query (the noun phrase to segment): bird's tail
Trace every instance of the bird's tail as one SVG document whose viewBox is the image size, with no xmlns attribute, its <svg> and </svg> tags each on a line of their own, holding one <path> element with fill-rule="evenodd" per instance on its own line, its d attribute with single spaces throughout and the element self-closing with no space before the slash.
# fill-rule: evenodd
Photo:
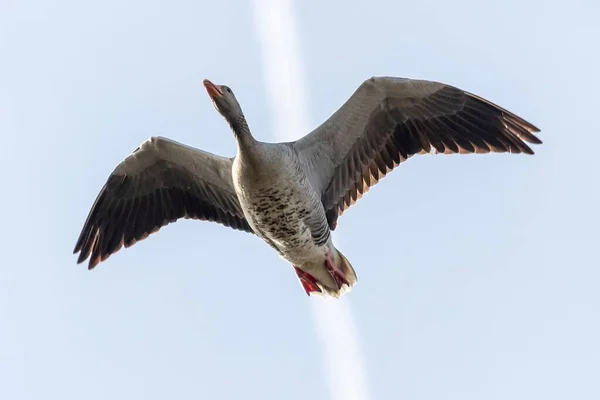
<svg viewBox="0 0 600 400">
<path fill-rule="evenodd" d="M 356 272 L 350 263 L 347 259 L 339 250 L 335 249 L 338 257 L 338 261 L 336 263 L 338 268 L 343 274 L 347 283 L 348 287 L 350 288 L 356 284 L 357 280 Z"/>
<path fill-rule="evenodd" d="M 350 263 L 344 255 L 338 250 L 332 246 L 328 252 L 325 260 L 307 264 L 295 268 L 301 283 L 308 295 L 319 295 L 337 298 L 350 291 L 357 281 L 357 277 L 355 271 Z"/>
</svg>

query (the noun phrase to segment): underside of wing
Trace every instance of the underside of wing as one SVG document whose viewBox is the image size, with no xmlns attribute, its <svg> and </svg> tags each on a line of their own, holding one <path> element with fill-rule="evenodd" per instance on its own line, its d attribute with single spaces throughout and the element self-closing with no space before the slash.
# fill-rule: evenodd
<svg viewBox="0 0 600 400">
<path fill-rule="evenodd" d="M 109 177 L 93 204 L 73 252 L 79 252 L 78 264 L 89 258 L 88 268 L 92 268 L 124 246 L 128 247 L 144 239 L 164 226 L 181 218 L 189 218 L 216 222 L 235 229 L 249 232 L 253 232 L 244 217 L 231 181 L 231 160 L 185 146 L 165 138 L 151 138 L 118 166 Z"/>
<path fill-rule="evenodd" d="M 435 82 L 383 77 L 367 80 L 331 118 L 312 133 L 298 147 L 313 180 L 322 193 L 322 201 L 331 229 L 335 229 L 338 217 L 374 185 L 402 162 L 416 154 L 457 154 L 502 152 L 534 154 L 527 143 L 538 144 L 542 142 L 532 133 L 540 131 L 536 127 L 512 113 L 484 99 L 454 87 Z"/>
</svg>

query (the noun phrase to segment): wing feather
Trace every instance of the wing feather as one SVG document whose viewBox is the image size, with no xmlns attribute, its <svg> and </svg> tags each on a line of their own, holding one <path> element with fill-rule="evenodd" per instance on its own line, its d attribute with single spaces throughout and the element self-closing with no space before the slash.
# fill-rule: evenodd
<svg viewBox="0 0 600 400">
<path fill-rule="evenodd" d="M 216 222 L 235 229 L 253 233 L 245 218 L 233 187 L 231 175 L 231 159 L 221 157 L 186 146 L 166 138 L 154 137 L 145 142 L 115 168 L 100 191 L 88 215 L 74 249 L 74 253 L 79 253 L 78 264 L 89 258 L 88 268 L 93 268 L 123 247 L 129 247 L 144 239 L 164 226 L 181 218 L 189 218 Z"/>
<path fill-rule="evenodd" d="M 533 134 L 540 129 L 516 115 L 482 98 L 452 86 L 432 81 L 387 77 L 374 77 L 364 81 L 348 100 L 330 118 L 308 135 L 293 143 L 313 186 L 321 195 L 330 228 L 335 229 L 338 217 L 374 185 L 401 163 L 416 154 L 457 154 L 503 152 L 533 154 L 527 143 L 542 144 L 541 140 Z"/>
</svg>

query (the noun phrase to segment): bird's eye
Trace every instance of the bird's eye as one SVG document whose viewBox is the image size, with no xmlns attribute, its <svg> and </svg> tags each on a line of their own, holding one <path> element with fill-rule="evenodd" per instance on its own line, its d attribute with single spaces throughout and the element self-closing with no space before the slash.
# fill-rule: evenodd
<svg viewBox="0 0 600 400">
<path fill-rule="evenodd" d="M 229 93 L 231 93 L 231 91 L 229 87 L 226 87 L 226 91 Z"/>
</svg>

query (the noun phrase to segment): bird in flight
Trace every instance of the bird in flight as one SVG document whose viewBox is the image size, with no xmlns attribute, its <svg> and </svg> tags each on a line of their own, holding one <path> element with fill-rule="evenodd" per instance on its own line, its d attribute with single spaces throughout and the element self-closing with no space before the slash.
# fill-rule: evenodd
<svg viewBox="0 0 600 400">
<path fill-rule="evenodd" d="M 424 154 L 513 153 L 534 154 L 528 144 L 543 143 L 533 134 L 540 131 L 535 126 L 514 114 L 482 98 L 452 86 L 440 82 L 393 77 L 373 77 L 364 81 L 341 107 L 317 128 L 295 142 L 267 143 L 254 138 L 238 101 L 229 87 L 204 80 L 204 86 L 215 107 L 228 123 L 237 142 L 237 152 L 234 158 L 226 158 L 161 137 L 150 137 L 117 166 L 107 179 L 90 210 L 74 249 L 80 264 L 89 258 L 88 269 L 93 268 L 124 246 L 128 247 L 182 217 L 214 222 L 257 235 L 293 266 L 301 284 L 308 295 L 318 294 L 338 298 L 357 282 L 356 273 L 348 260 L 332 243 L 331 232 L 336 228 L 339 217 L 373 186 L 396 167 L 414 155 Z"/>
</svg>

